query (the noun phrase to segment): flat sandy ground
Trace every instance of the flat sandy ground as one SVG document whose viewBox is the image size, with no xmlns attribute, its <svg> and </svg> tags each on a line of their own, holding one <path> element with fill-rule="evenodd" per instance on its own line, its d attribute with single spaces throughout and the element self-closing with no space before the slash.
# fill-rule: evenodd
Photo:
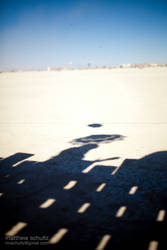
<svg viewBox="0 0 167 250">
<path fill-rule="evenodd" d="M 54 156 L 62 150 L 71 146 L 70 141 L 80 137 L 88 136 L 94 134 L 119 134 L 127 137 L 123 141 L 101 146 L 84 156 L 88 159 L 100 159 L 117 155 L 122 159 L 127 158 L 140 158 L 147 154 L 167 149 L 167 69 L 159 68 L 149 69 L 127 69 L 76 71 L 11 73 L 4 73 L 0 75 L 0 138 L 1 142 L 0 147 L 1 157 L 6 157 L 17 152 L 34 153 L 34 158 L 42 161 Z M 101 127 L 93 128 L 88 126 L 88 124 L 101 123 Z"/>
<path fill-rule="evenodd" d="M 104 183 L 110 183 L 110 178 L 114 178 L 114 185 L 119 187 L 115 194 L 120 193 L 119 186 L 125 187 L 127 193 L 134 186 L 142 189 L 142 182 L 150 183 L 137 177 L 136 184 L 132 182 L 142 168 L 142 175 L 153 176 L 154 172 L 150 166 L 160 164 L 162 175 L 166 176 L 164 165 L 167 159 L 167 68 L 147 68 L 143 69 L 81 70 L 53 72 L 28 72 L 0 73 L 0 154 L 2 166 L 1 175 L 3 180 L 1 190 L 2 212 L 9 211 L 3 228 L 1 227 L 3 235 L 11 229 L 18 221 L 24 221 L 31 228 L 18 231 L 24 235 L 47 235 L 50 239 L 60 228 L 67 228 L 77 232 L 79 227 L 81 231 L 79 235 L 67 236 L 67 243 L 77 249 L 80 244 L 86 247 L 91 244 L 91 249 L 98 245 L 103 236 L 107 235 L 103 243 L 112 245 L 120 249 L 125 240 L 123 234 L 119 235 L 118 228 L 125 226 L 119 224 L 115 227 L 107 223 L 109 211 L 114 207 L 112 217 L 120 207 L 128 207 L 129 197 L 117 197 L 123 202 L 118 205 L 116 197 L 111 200 L 109 195 L 112 188 L 107 191 L 103 198 L 105 208 L 101 218 L 106 216 L 106 220 L 99 220 L 98 213 L 102 208 L 103 200 L 99 203 L 92 193 L 93 187 L 95 191 L 101 195 L 105 191 L 96 191 L 97 187 Z M 136 219 L 133 211 L 130 217 L 138 221 L 143 217 L 147 220 L 147 216 L 151 214 L 151 222 L 155 220 L 158 212 L 167 208 L 166 196 L 156 201 L 152 196 L 150 204 L 147 199 L 148 189 L 144 196 L 137 197 L 131 207 L 136 209 L 142 202 L 149 210 L 143 207 L 143 211 Z M 96 219 L 91 220 L 91 215 L 82 220 L 73 214 L 73 207 L 66 203 L 69 197 L 73 200 L 79 199 L 78 205 L 73 202 L 76 211 L 82 204 L 96 204 Z M 53 219 L 40 213 L 40 204 L 50 198 L 57 201 L 59 196 L 61 203 L 54 214 L 54 218 L 59 217 L 58 222 L 53 223 Z M 77 180 L 78 184 L 73 188 L 76 192 L 63 201 L 61 200 L 63 195 L 55 191 L 56 198 L 53 193 L 54 181 L 58 183 L 55 189 L 59 190 L 62 183 L 62 187 L 72 180 Z M 167 190 L 166 182 L 155 179 L 155 183 L 151 183 L 149 187 L 153 193 L 160 186 L 160 195 Z M 148 241 L 139 234 L 147 250 L 150 244 L 159 244 L 161 236 L 155 237 L 148 236 Z M 131 172 L 125 163 L 136 159 L 139 163 L 136 167 L 133 178 L 128 176 Z M 128 171 L 122 173 L 124 180 L 123 184 L 119 184 L 119 173 L 121 166 L 127 167 Z M 88 180 L 83 181 L 84 188 L 77 189 L 77 185 L 82 181 L 82 176 L 90 176 Z M 47 190 L 43 196 L 39 194 L 43 184 L 47 182 Z M 55 167 L 59 180 L 49 177 Z M 98 173 L 98 167 L 104 170 L 105 175 Z M 63 244 L 57 240 L 50 240 L 50 243 Z M 39 226 L 35 219 L 39 216 L 41 222 Z M 91 224 L 93 229 L 86 229 L 87 224 Z M 148 163 L 140 164 L 145 157 Z M 43 224 L 48 225 L 45 230 L 41 229 Z M 141 225 L 135 230 L 142 232 Z M 27 164 L 34 170 L 29 172 Z M 54 205 L 50 206 L 52 216 Z M 35 163 L 38 168 L 37 174 L 35 170 Z M 47 174 L 43 169 L 47 166 Z M 148 224 L 143 228 L 148 230 Z M 108 239 L 113 235 L 113 241 Z M 99 249 L 105 248 L 100 244 Z M 134 232 L 130 226 L 129 231 Z M 155 208 L 155 213 L 150 209 Z M 114 226 L 117 223 L 114 218 Z M 34 205 L 30 202 L 32 198 Z M 96 226 L 97 231 L 93 232 Z M 108 172 L 112 167 L 112 172 Z M 160 176 L 156 178 L 164 178 Z"/>
</svg>

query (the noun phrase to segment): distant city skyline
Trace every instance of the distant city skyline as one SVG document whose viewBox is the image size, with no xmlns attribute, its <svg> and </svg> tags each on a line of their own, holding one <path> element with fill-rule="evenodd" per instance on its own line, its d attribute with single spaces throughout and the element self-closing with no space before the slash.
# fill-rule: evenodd
<svg viewBox="0 0 167 250">
<path fill-rule="evenodd" d="M 0 70 L 12 70 L 45 69 L 48 67 L 83 67 L 89 64 L 93 66 L 103 66 L 139 63 L 154 63 L 163 64 L 167 63 L 167 1 L 165 0 L 102 0 L 70 0 L 55 1 L 51 0 L 0 0 L 0 13 L 1 17 L 0 28 L 1 37 L 0 38 Z"/>
</svg>

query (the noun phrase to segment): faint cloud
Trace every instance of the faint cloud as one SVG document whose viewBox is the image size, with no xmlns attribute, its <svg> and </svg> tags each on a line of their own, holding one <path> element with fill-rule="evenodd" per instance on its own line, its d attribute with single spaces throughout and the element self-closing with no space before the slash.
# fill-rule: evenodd
<svg viewBox="0 0 167 250">
<path fill-rule="evenodd" d="M 86 2 L 82 3 L 84 2 L 80 2 L 70 10 L 69 17 L 75 19 L 77 19 L 84 16 L 86 13 L 89 7 L 88 3 Z"/>
</svg>

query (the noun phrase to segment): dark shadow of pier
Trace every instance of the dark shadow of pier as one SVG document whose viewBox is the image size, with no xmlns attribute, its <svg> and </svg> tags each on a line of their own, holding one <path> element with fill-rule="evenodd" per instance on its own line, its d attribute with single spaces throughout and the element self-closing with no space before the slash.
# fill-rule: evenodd
<svg viewBox="0 0 167 250">
<path fill-rule="evenodd" d="M 58 249 L 135 249 L 148 249 L 152 245 L 159 247 L 156 249 L 166 249 L 167 245 L 166 241 L 167 221 L 166 210 L 167 212 L 167 151 L 161 152 L 156 152 L 140 159 L 128 159 L 124 161 L 115 174 L 111 175 L 115 169 L 114 160 L 120 156 L 112 156 L 108 159 L 89 161 L 84 159 L 85 154 L 90 150 L 96 149 L 100 143 L 107 143 L 125 139 L 120 135 L 93 135 L 83 138 L 76 139 L 71 143 L 80 145 L 64 150 L 58 155 L 44 162 L 39 162 L 28 160 L 33 154 L 18 153 L 10 156 L 4 159 L 0 159 L 0 186 L 1 244 L 6 246 L 22 242 L 22 244 L 43 245 L 49 241 L 51 245 Z M 99 163 L 106 160 L 113 160 L 113 165 L 109 166 L 105 166 Z M 14 227 L 21 222 L 24 227 L 14 233 Z M 96 164 L 91 170 L 86 173 L 83 172 L 92 164 Z M 21 237 L 12 239 L 12 235 Z M 60 232 L 59 236 L 52 237 L 57 234 Z"/>
</svg>

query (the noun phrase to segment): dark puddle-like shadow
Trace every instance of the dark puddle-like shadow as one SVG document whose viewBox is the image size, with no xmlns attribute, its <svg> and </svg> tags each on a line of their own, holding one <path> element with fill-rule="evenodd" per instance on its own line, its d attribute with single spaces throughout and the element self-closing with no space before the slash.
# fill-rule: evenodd
<svg viewBox="0 0 167 250">
<path fill-rule="evenodd" d="M 94 123 L 92 124 L 88 124 L 89 127 L 95 128 L 102 127 L 102 124 L 98 123 Z"/>
<path fill-rule="evenodd" d="M 120 135 L 92 135 L 87 137 L 74 139 L 71 143 L 77 145 L 63 151 L 59 154 L 44 162 L 39 162 L 28 160 L 33 154 L 18 153 L 0 160 L 0 181 L 1 241 L 2 245 L 16 244 L 16 239 L 7 237 L 13 235 L 26 238 L 22 241 L 25 245 L 26 239 L 31 245 L 36 244 L 41 246 L 46 242 L 55 243 L 54 247 L 58 249 L 94 249 L 102 247 L 99 242 L 103 243 L 106 249 L 148 249 L 150 244 L 157 244 L 159 249 L 166 249 L 167 246 L 166 241 L 167 219 L 165 214 L 167 209 L 167 151 L 161 152 L 156 152 L 140 159 L 126 159 L 114 175 L 114 160 L 119 158 L 119 156 L 112 156 L 111 158 L 91 161 L 83 159 L 86 153 L 97 148 L 102 143 L 107 143 L 125 139 Z M 113 165 L 109 166 L 105 166 L 99 163 L 106 160 L 113 160 Z M 91 170 L 85 173 L 84 171 L 89 168 L 92 164 L 96 164 Z M 19 230 L 14 227 L 17 225 L 25 225 Z M 31 240 L 37 235 L 36 241 Z M 17 242 L 22 240 L 18 237 Z M 13 233 L 12 229 L 18 231 Z"/>
</svg>

